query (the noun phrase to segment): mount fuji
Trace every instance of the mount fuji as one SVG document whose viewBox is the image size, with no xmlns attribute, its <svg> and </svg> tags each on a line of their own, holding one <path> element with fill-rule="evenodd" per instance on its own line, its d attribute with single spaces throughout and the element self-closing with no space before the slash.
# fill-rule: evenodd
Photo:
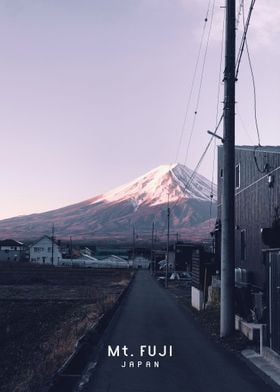
<svg viewBox="0 0 280 392">
<path fill-rule="evenodd" d="M 0 221 L 0 229 L 1 237 L 5 238 L 9 237 L 24 240 L 35 239 L 45 234 L 50 234 L 52 225 L 54 224 L 56 237 L 66 239 L 71 236 L 75 239 L 124 241 L 131 240 L 133 227 L 134 227 L 138 239 L 150 240 L 152 223 L 154 222 L 157 235 L 160 238 L 166 237 L 167 217 L 167 208 L 169 202 L 170 212 L 170 226 L 171 234 L 179 233 L 180 238 L 192 240 L 198 240 L 209 237 L 209 233 L 213 228 L 213 218 L 216 213 L 216 186 L 211 186 L 211 182 L 204 177 L 197 173 L 193 177 L 193 171 L 181 164 L 163 165 L 126 184 L 82 202 L 51 211 L 6 219 Z"/>
</svg>

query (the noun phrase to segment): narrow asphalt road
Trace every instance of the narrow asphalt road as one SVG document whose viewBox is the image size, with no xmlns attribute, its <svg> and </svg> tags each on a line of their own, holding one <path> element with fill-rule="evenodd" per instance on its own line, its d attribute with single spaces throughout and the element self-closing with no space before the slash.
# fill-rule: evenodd
<svg viewBox="0 0 280 392">
<path fill-rule="evenodd" d="M 118 316 L 114 321 L 105 346 L 94 374 L 84 390 L 86 392 L 245 392 L 270 392 L 274 390 L 278 390 L 267 384 L 240 359 L 222 348 L 205 335 L 195 321 L 179 307 L 171 296 L 153 280 L 148 271 L 139 271 L 128 295 L 120 307 Z M 149 345 L 156 345 L 158 352 L 155 357 L 140 356 L 140 347 Z M 164 344 L 168 349 L 166 354 L 170 354 L 168 347 L 172 344 L 172 356 L 161 357 L 159 353 L 164 354 Z M 118 356 L 108 356 L 108 344 L 117 355 L 117 347 L 121 348 Z M 143 351 L 144 355 L 147 351 L 147 347 L 142 347 Z M 128 350 L 122 350 L 122 346 L 127 346 Z M 125 361 L 127 367 L 122 367 Z"/>
</svg>

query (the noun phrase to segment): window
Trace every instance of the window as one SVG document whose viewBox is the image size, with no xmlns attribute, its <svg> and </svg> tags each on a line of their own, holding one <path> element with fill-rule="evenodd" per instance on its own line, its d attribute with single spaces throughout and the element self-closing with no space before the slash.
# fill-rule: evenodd
<svg viewBox="0 0 280 392">
<path fill-rule="evenodd" d="M 220 177 L 223 178 L 223 169 L 220 169 Z"/>
<path fill-rule="evenodd" d="M 235 168 L 235 187 L 236 189 L 240 188 L 240 164 L 237 164 Z"/>
<path fill-rule="evenodd" d="M 240 234 L 241 246 L 241 253 L 240 257 L 241 255 L 241 260 L 244 261 L 245 261 L 246 257 L 246 232 L 245 230 L 241 230 Z"/>
</svg>

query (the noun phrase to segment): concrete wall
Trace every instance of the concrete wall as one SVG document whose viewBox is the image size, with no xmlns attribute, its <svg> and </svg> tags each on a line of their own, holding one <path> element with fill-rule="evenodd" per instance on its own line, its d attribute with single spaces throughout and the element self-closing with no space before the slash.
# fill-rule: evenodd
<svg viewBox="0 0 280 392">
<path fill-rule="evenodd" d="M 199 311 L 203 309 L 203 292 L 200 290 L 192 286 L 191 291 L 191 295 L 192 307 L 193 307 Z"/>
</svg>

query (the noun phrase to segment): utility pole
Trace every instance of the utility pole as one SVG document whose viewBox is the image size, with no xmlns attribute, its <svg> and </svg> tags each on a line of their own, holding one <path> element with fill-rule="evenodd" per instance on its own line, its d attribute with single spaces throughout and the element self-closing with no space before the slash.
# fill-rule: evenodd
<svg viewBox="0 0 280 392">
<path fill-rule="evenodd" d="M 231 335 L 234 330 L 234 286 L 235 250 L 235 243 L 234 239 L 235 235 L 235 80 L 235 57 L 236 35 L 236 0 L 226 0 L 226 26 L 225 49 L 224 93 L 224 129 L 223 138 L 224 142 L 223 151 L 223 189 L 222 208 L 221 269 L 221 307 L 220 330 L 220 336 L 225 337 Z"/>
<path fill-rule="evenodd" d="M 73 260 L 72 245 L 72 236 L 70 236 L 70 253 L 71 267 L 73 267 Z"/>
<path fill-rule="evenodd" d="M 133 264 L 134 267 L 135 253 L 135 227 L 133 224 L 133 250 L 132 254 Z"/>
<path fill-rule="evenodd" d="M 167 218 L 167 244 L 166 261 L 166 270 L 165 283 L 165 287 L 168 288 L 168 278 L 169 260 L 169 249 L 170 231 L 170 214 L 169 199 L 168 201 Z"/>
<path fill-rule="evenodd" d="M 51 238 L 52 242 L 51 255 L 52 253 L 51 260 L 52 266 L 54 263 L 54 235 L 55 231 L 54 224 L 52 226 L 52 236 Z"/>
<path fill-rule="evenodd" d="M 151 268 L 153 274 L 155 271 L 154 261 L 153 258 L 154 238 L 154 221 L 152 224 L 152 231 L 151 246 Z"/>
</svg>

